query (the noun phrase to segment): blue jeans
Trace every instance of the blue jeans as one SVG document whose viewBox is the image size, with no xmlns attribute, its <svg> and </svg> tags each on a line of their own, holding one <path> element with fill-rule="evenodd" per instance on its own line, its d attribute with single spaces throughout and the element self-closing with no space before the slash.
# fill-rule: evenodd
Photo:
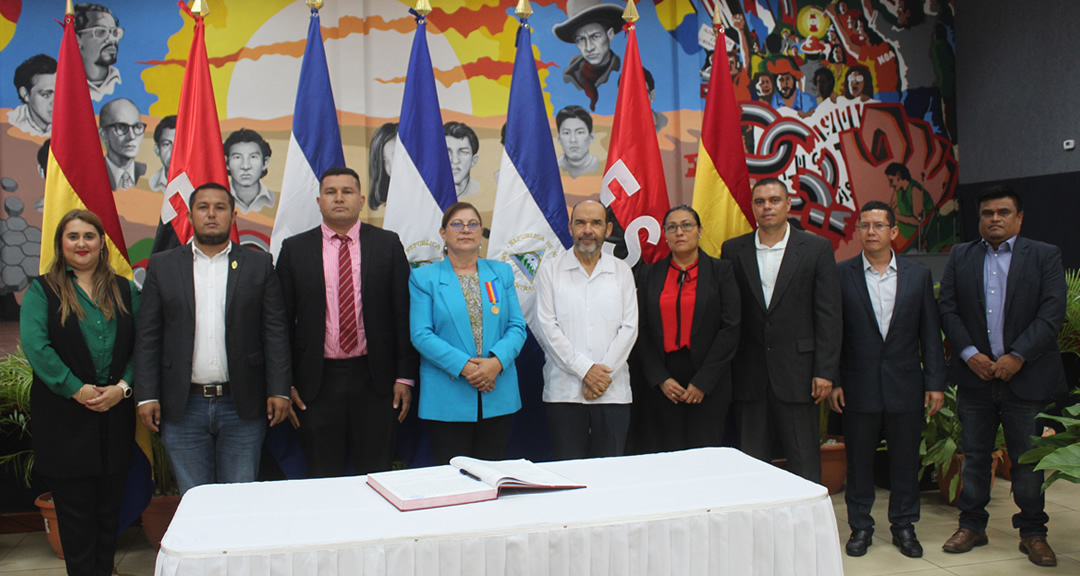
<svg viewBox="0 0 1080 576">
<path fill-rule="evenodd" d="M 960 512 L 959 527 L 980 531 L 985 530 L 989 516 L 986 507 L 990 499 L 991 463 L 995 438 L 1000 423 L 1003 428 L 1006 445 L 1011 464 L 1013 499 L 1021 511 L 1013 516 L 1013 527 L 1018 529 L 1021 537 L 1046 535 L 1048 516 L 1044 511 L 1044 496 L 1041 490 L 1043 471 L 1034 472 L 1034 464 L 1018 464 L 1017 459 L 1032 447 L 1031 436 L 1042 435 L 1035 416 L 1046 408 L 1048 401 L 1032 401 L 1019 398 L 1010 389 L 1008 383 L 996 379 L 981 387 L 960 387 L 958 391 L 958 409 L 961 422 L 964 458 L 962 470 L 962 490 L 958 500 Z"/>
<path fill-rule="evenodd" d="M 161 437 L 173 472 L 178 482 L 181 496 L 193 487 L 205 484 L 251 482 L 255 481 L 258 471 L 262 445 L 268 426 L 265 419 L 242 420 L 237 414 L 231 396 L 208 398 L 195 394 L 190 394 L 182 419 L 177 422 L 161 422 Z"/>
</svg>

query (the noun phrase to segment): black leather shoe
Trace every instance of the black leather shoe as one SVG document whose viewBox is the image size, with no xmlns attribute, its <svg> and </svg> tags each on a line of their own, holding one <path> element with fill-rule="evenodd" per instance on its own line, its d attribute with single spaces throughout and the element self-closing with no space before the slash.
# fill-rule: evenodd
<svg viewBox="0 0 1080 576">
<path fill-rule="evenodd" d="M 901 529 L 895 530 L 893 533 L 892 543 L 900 549 L 901 553 L 905 556 L 913 558 L 921 558 L 923 555 L 923 549 L 916 536 L 913 526 L 908 526 Z"/>
<path fill-rule="evenodd" d="M 848 556 L 857 557 L 865 555 L 869 546 L 872 545 L 872 531 L 868 530 L 855 530 L 852 533 L 845 547 Z"/>
</svg>

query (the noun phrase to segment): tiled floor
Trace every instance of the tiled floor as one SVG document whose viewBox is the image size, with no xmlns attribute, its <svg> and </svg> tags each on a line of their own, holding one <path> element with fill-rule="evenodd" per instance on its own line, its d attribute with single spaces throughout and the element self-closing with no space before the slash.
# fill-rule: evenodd
<svg viewBox="0 0 1080 576">
<path fill-rule="evenodd" d="M 923 559 L 905 558 L 889 541 L 887 520 L 887 492 L 879 489 L 873 513 L 879 529 L 867 554 L 860 558 L 843 557 L 846 576 L 909 574 L 921 576 L 1037 576 L 1043 574 L 1080 575 L 1080 486 L 1058 481 L 1047 493 L 1047 511 L 1051 517 L 1049 541 L 1058 556 L 1058 567 L 1042 568 L 1033 565 L 1017 550 L 1018 536 L 1011 526 L 1011 515 L 1016 511 L 1009 494 L 1009 483 L 997 478 L 990 507 L 989 545 L 964 554 L 945 554 L 939 547 L 956 529 L 957 510 L 945 504 L 939 494 L 928 492 L 922 494 L 922 519 L 915 528 L 926 552 Z M 50 549 L 43 532 L 0 535 L 0 576 L 20 574 L 31 576 L 61 576 L 65 574 L 63 562 L 57 559 Z M 156 554 L 138 527 L 123 532 L 117 554 L 117 573 L 124 576 L 149 576 L 153 574 Z M 847 540 L 846 511 L 842 493 L 833 497 L 841 545 Z"/>
</svg>

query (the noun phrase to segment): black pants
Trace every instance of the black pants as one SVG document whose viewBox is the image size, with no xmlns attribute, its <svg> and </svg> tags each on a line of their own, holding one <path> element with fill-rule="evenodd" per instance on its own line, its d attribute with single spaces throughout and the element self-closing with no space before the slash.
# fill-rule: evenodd
<svg viewBox="0 0 1080 576">
<path fill-rule="evenodd" d="M 652 406 L 656 428 L 656 447 L 658 451 L 673 451 L 703 447 L 720 446 L 730 403 L 726 394 L 720 393 L 706 395 L 700 404 L 673 403 L 664 393 L 660 385 L 652 388 L 647 400 Z M 665 363 L 670 376 L 686 389 L 692 382 L 694 371 L 689 349 L 683 349 L 666 354 Z"/>
<path fill-rule="evenodd" d="M 897 414 L 883 413 L 861 413 L 845 410 L 843 417 L 844 439 L 848 461 L 845 497 L 849 524 L 852 530 L 873 530 L 874 522 L 870 512 L 875 500 L 874 459 L 883 427 L 887 443 L 890 468 L 890 490 L 888 515 L 893 531 L 908 527 L 920 519 L 920 507 L 918 475 L 920 467 L 919 448 L 923 418 L 922 411 Z"/>
<path fill-rule="evenodd" d="M 741 450 L 751 456 L 769 462 L 772 457 L 772 432 L 777 435 L 790 472 L 816 483 L 821 483 L 819 416 L 819 406 L 811 402 L 790 403 L 779 400 L 769 387 L 766 400 L 750 402 L 736 402 L 736 415 L 738 423 Z"/>
<path fill-rule="evenodd" d="M 608 457 L 624 455 L 631 410 L 629 404 L 547 403 L 547 411 L 553 458 L 559 460 Z"/>
<path fill-rule="evenodd" d="M 308 478 L 343 476 L 346 471 L 346 462 L 351 460 L 353 474 L 360 474 L 390 470 L 395 452 L 398 411 L 394 409 L 392 396 L 381 396 L 375 391 L 366 357 L 342 360 L 324 359 L 323 377 L 318 396 L 312 399 L 302 398 L 308 409 L 299 412 L 301 445 L 307 462 Z"/>
<path fill-rule="evenodd" d="M 484 460 L 500 460 L 505 459 L 511 428 L 512 414 L 483 419 L 476 422 L 448 422 L 432 420 L 425 420 L 436 466 L 448 464 L 451 458 L 458 456 L 467 456 Z"/>
<path fill-rule="evenodd" d="M 119 513 L 127 477 L 126 473 L 85 477 L 69 478 L 46 477 L 46 482 L 52 492 L 67 571 L 70 576 L 108 576 L 112 575 L 118 533 Z"/>
</svg>

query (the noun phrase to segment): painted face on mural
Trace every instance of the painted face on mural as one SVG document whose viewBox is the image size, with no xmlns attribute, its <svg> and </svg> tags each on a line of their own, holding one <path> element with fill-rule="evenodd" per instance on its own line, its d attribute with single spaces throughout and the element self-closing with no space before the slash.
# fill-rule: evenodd
<svg viewBox="0 0 1080 576">
<path fill-rule="evenodd" d="M 87 27 L 80 31 L 77 36 L 77 41 L 85 64 L 89 63 L 101 67 L 107 67 L 116 64 L 119 40 L 123 35 L 123 29 L 117 27 L 115 18 L 109 13 L 97 11 L 88 12 L 89 21 Z"/>
<path fill-rule="evenodd" d="M 785 99 L 790 98 L 794 95 L 796 88 L 796 81 L 793 75 L 789 73 L 784 73 L 777 76 L 777 83 L 780 95 Z"/>
<path fill-rule="evenodd" d="M 168 169 L 171 159 L 175 134 L 175 129 L 167 128 L 162 130 L 160 139 L 155 144 L 155 153 L 161 161 L 163 166 Z"/>
<path fill-rule="evenodd" d="M 386 174 L 391 176 L 392 172 L 393 161 L 396 148 L 396 139 L 391 139 L 384 144 L 382 152 L 383 154 L 383 167 Z"/>
<path fill-rule="evenodd" d="M 734 78 L 738 74 L 740 67 L 740 62 L 738 57 L 736 53 L 732 52 L 728 54 L 729 74 Z"/>
<path fill-rule="evenodd" d="M 99 132 L 106 145 L 107 154 L 112 162 L 118 166 L 123 165 L 132 160 L 138 155 L 144 135 L 146 125 L 141 122 L 141 113 L 134 103 L 126 99 L 117 99 L 107 103 L 102 107 L 99 119 L 100 125 Z"/>
<path fill-rule="evenodd" d="M 18 91 L 21 100 L 27 104 L 32 115 L 39 125 L 49 125 L 52 121 L 56 74 L 38 74 L 33 77 L 30 90 L 20 87 Z"/>
<path fill-rule="evenodd" d="M 584 121 L 577 118 L 568 118 L 562 122 L 558 135 L 558 140 L 566 158 L 572 161 L 582 160 L 589 155 L 589 149 L 595 135 L 590 131 Z"/>
<path fill-rule="evenodd" d="M 594 66 L 601 65 L 610 55 L 610 43 L 614 36 L 614 31 L 598 23 L 588 23 L 581 26 L 574 35 L 575 42 L 583 58 L 590 64 Z"/>
<path fill-rule="evenodd" d="M 467 181 L 470 175 L 471 168 L 475 165 L 478 160 L 478 155 L 474 154 L 470 143 L 467 138 L 456 138 L 449 136 L 445 137 L 447 149 L 450 159 L 455 185 L 461 185 Z"/>
<path fill-rule="evenodd" d="M 764 74 L 760 76 L 755 84 L 755 89 L 760 99 L 764 99 L 771 98 L 774 92 L 774 85 L 771 77 Z"/>
<path fill-rule="evenodd" d="M 848 89 L 851 97 L 855 98 L 864 95 L 865 85 L 865 79 L 862 73 L 854 72 L 848 75 Z"/>
<path fill-rule="evenodd" d="M 244 187 L 249 187 L 257 184 L 264 174 L 267 166 L 268 161 L 263 155 L 259 144 L 254 142 L 239 142 L 230 146 L 227 159 L 228 171 L 231 179 L 237 184 Z"/>
</svg>

